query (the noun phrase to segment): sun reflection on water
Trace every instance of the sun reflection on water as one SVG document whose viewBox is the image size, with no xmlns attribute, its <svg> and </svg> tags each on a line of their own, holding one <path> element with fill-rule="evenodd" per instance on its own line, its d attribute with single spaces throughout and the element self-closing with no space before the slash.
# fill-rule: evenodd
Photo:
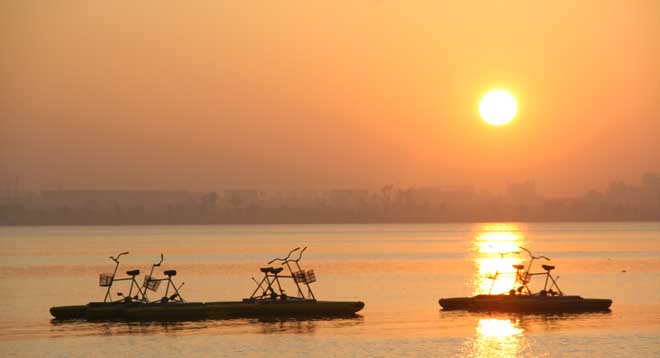
<svg viewBox="0 0 660 358">
<path fill-rule="evenodd" d="M 520 328 L 518 320 L 506 319 L 487 318 L 479 320 L 476 330 L 476 336 L 471 349 L 471 356 L 484 357 L 514 357 L 519 356 L 522 351 L 522 339 L 524 329 Z"/>
<path fill-rule="evenodd" d="M 505 293 L 514 287 L 516 270 L 512 267 L 523 262 L 518 252 L 520 251 L 519 247 L 524 245 L 524 238 L 520 226 L 516 224 L 485 224 L 480 227 L 474 239 L 474 246 L 476 270 L 472 285 L 474 294 L 486 294 L 490 293 L 495 294 Z"/>
<path fill-rule="evenodd" d="M 487 338 L 495 338 L 502 339 L 523 333 L 523 329 L 519 327 L 519 320 L 498 319 L 490 318 L 488 319 L 480 319 L 477 329 L 477 333 L 480 337 Z"/>
</svg>

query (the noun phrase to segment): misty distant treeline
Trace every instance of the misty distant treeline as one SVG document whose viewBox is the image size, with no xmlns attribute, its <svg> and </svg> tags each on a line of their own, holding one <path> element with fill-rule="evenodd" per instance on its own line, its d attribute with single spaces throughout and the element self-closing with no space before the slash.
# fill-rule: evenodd
<svg viewBox="0 0 660 358">
<path fill-rule="evenodd" d="M 512 221 L 660 221 L 660 176 L 652 173 L 643 174 L 641 184 L 633 185 L 622 182 L 613 182 L 603 191 L 592 190 L 578 197 L 562 198 L 546 198 L 537 193 L 534 182 L 511 183 L 504 194 L 497 195 L 467 187 L 442 187 L 404 188 L 387 185 L 377 190 L 355 189 L 340 189 L 288 192 L 267 192 L 249 189 L 239 189 L 203 193 L 188 191 L 130 190 L 70 190 L 6 192 L 0 199 L 0 225 L 130 225 L 231 224 L 346 223 Z"/>
</svg>

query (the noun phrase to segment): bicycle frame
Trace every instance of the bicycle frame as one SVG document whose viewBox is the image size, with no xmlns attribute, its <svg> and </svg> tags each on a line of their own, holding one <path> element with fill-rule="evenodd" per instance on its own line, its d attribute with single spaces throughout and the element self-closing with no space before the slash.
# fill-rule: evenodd
<svg viewBox="0 0 660 358">
<path fill-rule="evenodd" d="M 289 278 L 294 278 L 291 276 L 279 275 L 280 270 L 271 267 L 261 268 L 261 270 L 264 274 L 263 278 L 257 285 L 250 297 L 250 299 L 254 299 L 258 298 L 256 295 L 260 288 L 262 291 L 260 298 L 268 297 L 268 292 L 270 292 L 270 297 L 274 299 L 278 297 L 282 297 L 286 296 L 279 280 L 280 277 Z M 268 262 L 269 265 L 276 261 L 283 261 L 283 265 L 293 252 L 299 250 L 299 248 L 295 248 L 289 252 L 286 258 L 276 258 Z M 277 284 L 280 294 L 278 295 L 273 288 L 273 284 Z M 298 286 L 299 293 L 302 292 Z M 256 282 L 255 277 L 251 278 Z M 262 287 L 266 284 L 265 288 Z"/>
<path fill-rule="evenodd" d="M 304 247 L 300 252 L 299 256 L 297 259 L 293 260 L 287 260 L 287 267 L 288 265 L 288 261 L 290 261 L 295 262 L 297 269 L 298 267 L 298 272 L 303 272 L 303 271 L 299 263 L 305 250 L 308 248 Z M 309 284 L 306 280 L 302 283 L 304 283 L 308 290 L 308 297 L 313 300 L 316 300 L 310 285 Z M 294 283 L 295 281 L 298 286 L 298 281 L 294 278 Z M 300 292 L 300 288 L 298 289 L 302 296 L 302 292 Z M 289 265 L 289 270 L 291 271 L 290 267 Z M 293 272 L 291 272 L 291 273 L 293 277 Z M 304 294 L 303 297 L 304 299 Z"/>
<path fill-rule="evenodd" d="M 163 297 L 159 301 L 162 303 L 166 303 L 169 301 L 173 301 L 182 303 L 185 302 L 179 291 L 181 287 L 186 283 L 184 282 L 177 288 L 172 279 L 172 276 L 176 275 L 176 271 L 173 270 L 165 271 L 166 278 L 153 278 L 153 272 L 155 267 L 160 267 L 164 259 L 162 252 L 161 255 L 160 262 L 152 264 L 149 276 L 145 277 L 144 288 L 144 294 L 143 299 L 147 302 L 151 303 L 158 301 L 153 301 L 149 302 L 147 298 L 146 293 L 149 288 L 148 287 L 149 282 L 161 282 L 166 281 L 167 283 L 166 289 Z M 170 288 L 174 289 L 174 294 L 170 296 L 169 293 Z M 155 292 L 158 289 L 153 289 Z"/>
<path fill-rule="evenodd" d="M 284 300 L 288 298 L 300 300 L 316 300 L 315 296 L 309 284 L 315 281 L 315 277 L 312 270 L 304 271 L 299 263 L 307 247 L 304 247 L 302 250 L 298 247 L 289 252 L 285 258 L 276 258 L 268 262 L 269 265 L 279 261 L 281 266 L 285 266 L 288 270 L 289 275 L 279 275 L 283 268 L 264 267 L 260 270 L 265 274 L 260 282 L 253 278 L 257 286 L 248 300 L 263 299 L 279 299 Z M 292 297 L 286 296 L 280 282 L 281 278 L 292 279 L 297 289 L 297 297 Z M 295 259 L 290 257 L 298 250 L 300 255 Z M 304 292 L 301 284 L 304 284 L 307 289 L 307 294 Z M 256 295 L 260 289 L 262 292 L 261 297 Z M 279 290 L 279 295 L 275 291 L 274 284 Z M 294 267 L 298 270 L 294 272 Z"/>
<path fill-rule="evenodd" d="M 276 261 L 282 261 L 281 265 L 284 266 L 285 264 L 289 271 L 290 276 L 279 276 L 282 277 L 289 278 L 293 279 L 294 282 L 297 288 L 298 293 L 301 298 L 305 299 L 304 293 L 303 292 L 298 282 L 294 279 L 293 274 L 293 271 L 289 263 L 290 261 L 290 256 L 295 252 L 301 249 L 299 247 L 290 251 L 287 256 L 283 259 L 277 258 L 272 260 L 267 264 L 270 264 Z M 302 256 L 302 251 L 303 253 L 306 248 L 306 246 L 301 252 L 300 256 Z"/>
<path fill-rule="evenodd" d="M 120 278 L 116 278 L 117 271 L 119 266 L 119 258 L 123 255 L 129 254 L 129 252 L 124 252 L 119 254 L 115 257 L 110 256 L 109 258 L 115 262 L 116 264 L 113 272 L 111 281 L 106 292 L 103 303 L 112 302 L 119 302 L 123 301 L 128 302 L 132 301 L 133 299 L 141 301 L 143 300 L 140 295 L 144 296 L 145 294 L 141 289 L 139 283 L 135 279 L 136 274 L 129 277 Z M 129 281 L 130 279 L 131 283 L 128 295 L 124 295 L 120 292 L 116 293 L 120 296 L 124 297 L 122 300 L 112 301 L 110 293 L 111 289 L 115 282 L 122 281 Z M 133 298 L 132 294 L 134 286 L 138 290 L 138 294 L 136 294 Z"/>
<path fill-rule="evenodd" d="M 167 284 L 164 296 L 161 299 L 161 303 L 165 303 L 168 301 L 173 301 L 182 303 L 185 302 L 179 291 L 186 282 L 182 282 L 177 288 L 172 279 L 170 275 L 167 276 L 169 277 L 165 278 L 157 279 L 160 281 L 167 281 Z M 175 294 L 168 296 L 168 295 L 170 287 L 174 290 Z"/>
<path fill-rule="evenodd" d="M 544 295 L 548 292 L 553 292 L 552 288 L 556 287 L 559 295 L 563 295 L 563 293 L 559 287 L 554 277 L 549 273 L 555 266 L 550 266 L 542 265 L 545 271 L 546 272 L 537 272 L 535 273 L 531 272 L 532 265 L 535 260 L 542 259 L 550 262 L 550 258 L 542 255 L 534 256 L 531 251 L 523 247 L 519 247 L 523 250 L 527 252 L 530 257 L 530 261 L 525 272 L 521 275 L 518 269 L 517 274 L 517 281 L 521 282 L 521 286 L 525 288 L 529 294 L 533 294 L 532 291 L 527 284 L 530 282 L 533 276 L 545 276 L 544 289 L 538 293 Z M 548 289 L 548 283 L 549 279 L 553 283 Z"/>
<path fill-rule="evenodd" d="M 492 280 L 490 288 L 488 294 L 492 294 L 492 291 L 494 287 L 495 282 L 497 279 L 501 274 L 498 270 L 497 270 L 493 276 L 487 277 L 488 278 Z M 505 255 L 512 254 L 519 254 L 519 252 L 500 252 L 499 255 L 501 256 L 501 260 L 503 260 Z M 501 275 L 507 275 L 511 273 L 501 273 L 503 274 Z"/>
<path fill-rule="evenodd" d="M 145 277 L 145 280 L 143 285 L 144 291 L 142 298 L 145 302 L 148 302 L 148 299 L 147 294 L 148 288 L 147 286 L 149 281 L 157 281 L 153 279 L 153 272 L 155 268 L 156 267 L 160 267 L 164 259 L 164 255 L 161 253 L 159 262 L 155 263 L 153 263 L 150 270 L 149 275 Z"/>
<path fill-rule="evenodd" d="M 112 275 L 112 279 L 106 291 L 105 297 L 104 298 L 104 302 L 107 302 L 110 296 L 111 287 L 116 280 L 115 279 L 116 274 L 119 266 L 119 259 L 122 255 L 126 255 L 130 253 L 128 252 L 121 252 L 123 253 L 119 253 L 116 257 L 110 256 L 109 258 L 115 262 L 116 264 Z"/>
</svg>

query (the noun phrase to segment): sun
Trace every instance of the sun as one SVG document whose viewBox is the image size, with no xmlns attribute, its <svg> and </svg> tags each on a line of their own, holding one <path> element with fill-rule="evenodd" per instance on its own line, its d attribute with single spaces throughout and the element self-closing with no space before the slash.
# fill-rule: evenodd
<svg viewBox="0 0 660 358">
<path fill-rule="evenodd" d="M 490 91 L 484 95 L 479 104 L 479 113 L 483 120 L 492 125 L 499 126 L 509 123 L 514 118 L 517 113 L 517 105 L 515 97 L 506 90 L 498 89 Z"/>
</svg>

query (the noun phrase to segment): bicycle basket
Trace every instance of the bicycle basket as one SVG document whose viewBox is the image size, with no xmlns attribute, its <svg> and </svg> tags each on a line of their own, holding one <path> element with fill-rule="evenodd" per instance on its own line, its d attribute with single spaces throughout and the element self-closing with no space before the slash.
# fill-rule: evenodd
<svg viewBox="0 0 660 358">
<path fill-rule="evenodd" d="M 144 280 L 143 287 L 144 287 L 149 290 L 154 291 L 154 292 L 157 291 L 161 282 L 160 280 L 152 280 L 150 276 L 146 275 Z"/>
<path fill-rule="evenodd" d="M 99 286 L 102 287 L 108 287 L 112 285 L 113 277 L 113 275 L 108 273 L 101 273 L 99 276 Z"/>
<path fill-rule="evenodd" d="M 310 283 L 316 282 L 316 278 L 314 270 L 309 270 L 305 272 L 305 282 L 309 284 Z"/>
<path fill-rule="evenodd" d="M 293 278 L 296 283 L 305 283 L 305 271 L 297 271 L 292 274 Z"/>
</svg>

